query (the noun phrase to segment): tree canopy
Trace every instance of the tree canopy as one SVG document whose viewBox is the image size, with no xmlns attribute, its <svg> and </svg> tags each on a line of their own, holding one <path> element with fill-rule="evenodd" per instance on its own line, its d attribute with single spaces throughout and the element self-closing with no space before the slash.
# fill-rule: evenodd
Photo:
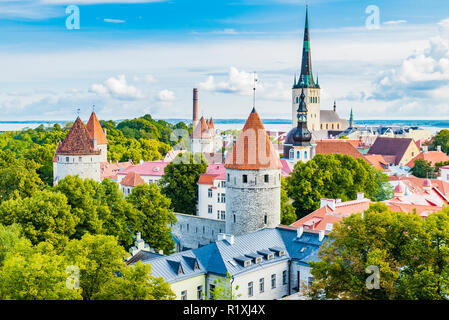
<svg viewBox="0 0 449 320">
<path fill-rule="evenodd" d="M 442 212 L 432 214 L 424 220 L 415 213 L 392 212 L 383 204 L 379 203 L 371 206 L 364 214 L 355 214 L 348 217 L 334 227 L 333 232 L 329 234 L 329 241 L 325 242 L 319 252 L 320 261 L 310 263 L 315 281 L 308 293 L 311 297 L 321 299 L 446 299 L 448 295 L 449 269 L 449 211 L 446 207 Z M 370 275 L 375 269 L 379 272 L 376 276 L 378 283 L 377 288 L 372 286 Z"/>
<path fill-rule="evenodd" d="M 164 176 L 160 179 L 160 184 L 162 187 L 162 193 L 171 199 L 172 205 L 175 212 L 194 215 L 196 211 L 198 200 L 198 187 L 197 183 L 201 175 L 206 172 L 208 165 L 206 159 L 200 154 L 193 155 L 187 151 L 186 153 L 180 154 L 168 165 L 164 168 Z"/>
<path fill-rule="evenodd" d="M 288 184 L 287 189 L 288 196 L 292 199 L 296 212 L 298 218 L 302 217 L 319 208 L 321 198 L 327 198 L 340 199 L 343 201 L 355 200 L 358 192 L 363 192 L 367 198 L 374 200 L 384 200 L 392 195 L 392 190 L 389 185 L 387 178 L 381 172 L 377 172 L 372 166 L 362 159 L 355 159 L 349 155 L 333 154 L 327 155 L 321 154 L 317 154 L 313 159 L 305 163 L 301 162 L 297 162 L 290 176 L 286 179 Z"/>
</svg>

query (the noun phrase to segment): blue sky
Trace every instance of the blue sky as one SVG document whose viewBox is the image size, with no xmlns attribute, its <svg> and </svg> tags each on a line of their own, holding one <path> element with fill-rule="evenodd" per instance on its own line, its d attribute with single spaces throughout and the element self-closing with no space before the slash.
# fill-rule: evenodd
<svg viewBox="0 0 449 320">
<path fill-rule="evenodd" d="M 147 0 L 0 0 L 0 120 L 71 120 L 79 107 L 83 117 L 87 117 L 94 103 L 99 117 L 105 119 L 129 118 L 149 113 L 158 118 L 191 118 L 192 87 L 199 87 L 200 113 L 213 118 L 245 118 L 252 108 L 252 71 L 258 73 L 257 109 L 263 118 L 290 118 L 292 81 L 300 66 L 305 9 L 304 0 L 194 0 L 151 1 Z M 322 89 L 322 109 L 330 109 L 335 99 L 341 117 L 348 117 L 351 107 L 357 119 L 449 119 L 449 2 L 444 0 L 401 0 L 389 1 L 309 0 L 313 72 L 319 76 Z M 65 9 L 73 3 L 80 9 L 80 30 L 67 30 Z M 365 11 L 370 4 L 379 7 L 380 29 L 368 29 L 364 23 L 369 15 Z"/>
</svg>

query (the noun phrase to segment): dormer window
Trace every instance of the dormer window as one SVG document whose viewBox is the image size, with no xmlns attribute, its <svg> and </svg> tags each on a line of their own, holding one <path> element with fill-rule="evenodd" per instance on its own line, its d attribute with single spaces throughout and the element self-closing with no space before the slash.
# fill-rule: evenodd
<svg viewBox="0 0 449 320">
<path fill-rule="evenodd" d="M 247 267 L 251 265 L 251 260 L 248 260 L 244 262 L 244 267 Z"/>
<path fill-rule="evenodd" d="M 274 254 L 272 253 L 267 255 L 267 260 L 271 260 L 274 259 Z"/>
<path fill-rule="evenodd" d="M 257 264 L 262 262 L 262 257 L 258 257 L 257 259 L 256 257 L 255 263 Z"/>
<path fill-rule="evenodd" d="M 285 250 L 281 250 L 280 252 L 279 250 L 279 256 L 283 256 L 287 253 L 286 252 Z"/>
</svg>

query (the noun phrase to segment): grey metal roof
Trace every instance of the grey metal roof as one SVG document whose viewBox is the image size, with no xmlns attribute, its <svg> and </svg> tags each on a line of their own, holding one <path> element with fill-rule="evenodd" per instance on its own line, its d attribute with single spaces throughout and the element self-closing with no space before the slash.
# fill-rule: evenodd
<svg viewBox="0 0 449 320">
<path fill-rule="evenodd" d="M 193 250 L 201 262 L 205 265 L 209 272 L 225 275 L 228 273 L 236 275 L 260 268 L 266 265 L 280 262 L 289 259 L 288 252 L 283 256 L 279 257 L 276 253 L 273 259 L 267 260 L 264 256 L 261 263 L 255 264 L 253 260 L 251 265 L 243 268 L 242 264 L 236 262 L 235 258 L 247 255 L 253 254 L 258 251 L 266 250 L 273 251 L 269 248 L 276 248 L 279 250 L 286 250 L 286 247 L 278 229 L 265 228 L 255 232 L 235 237 L 234 244 L 231 245 L 227 240 L 218 241 L 201 248 Z"/>
<path fill-rule="evenodd" d="M 320 110 L 320 122 L 324 122 L 325 123 L 330 122 L 334 122 L 336 123 L 341 121 L 341 120 L 336 111 L 330 110 Z"/>
<path fill-rule="evenodd" d="M 227 240 L 221 240 L 199 248 L 143 261 L 145 263 L 151 264 L 153 277 L 162 277 L 168 282 L 175 282 L 206 273 L 212 273 L 225 276 L 227 273 L 237 275 L 263 268 L 268 265 L 279 263 L 287 260 L 294 259 L 305 266 L 310 261 L 319 261 L 318 252 L 321 245 L 318 234 L 304 231 L 302 237 L 298 240 L 296 230 L 277 228 L 265 228 L 249 234 L 234 237 L 233 245 Z M 262 261 L 255 264 L 255 257 L 262 257 Z M 245 268 L 244 263 L 248 260 L 252 260 L 251 264 Z M 268 254 L 274 254 L 274 258 L 267 260 Z M 279 256 L 279 251 L 285 251 L 285 255 Z M 178 273 L 181 267 L 183 273 Z"/>
<path fill-rule="evenodd" d="M 190 251 L 185 251 L 158 258 L 142 261 L 145 264 L 150 264 L 152 268 L 152 275 L 155 277 L 163 277 L 165 281 L 170 282 L 174 282 L 206 273 L 207 271 L 206 269 L 198 259 L 191 249 Z M 195 271 L 195 263 L 192 262 L 197 261 L 197 268 Z M 179 267 L 182 269 L 182 273 L 178 273 Z"/>
</svg>

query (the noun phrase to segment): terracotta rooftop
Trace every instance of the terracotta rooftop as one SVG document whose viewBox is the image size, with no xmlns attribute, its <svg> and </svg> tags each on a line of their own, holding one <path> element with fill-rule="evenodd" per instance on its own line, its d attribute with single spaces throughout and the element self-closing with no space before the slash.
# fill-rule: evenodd
<svg viewBox="0 0 449 320">
<path fill-rule="evenodd" d="M 381 155 L 364 155 L 365 159 L 376 169 L 384 171 L 389 162 L 385 160 L 383 156 Z"/>
<path fill-rule="evenodd" d="M 132 166 L 118 173 L 118 175 L 126 175 L 130 172 L 135 172 L 137 173 L 141 176 L 145 176 L 160 177 L 164 175 L 164 170 L 167 165 L 171 163 L 170 162 L 166 162 L 161 160 L 162 161 L 149 161 L 141 163 L 137 165 Z"/>
<path fill-rule="evenodd" d="M 420 193 L 424 192 L 423 186 L 424 184 L 425 178 L 419 178 L 412 175 L 404 176 L 400 177 L 400 181 L 407 187 L 407 192 L 412 193 Z M 446 196 L 449 196 L 449 183 L 438 179 L 431 179 L 432 186 L 436 188 L 443 194 Z M 391 185 L 396 185 L 399 177 L 391 176 L 389 178 Z"/>
<path fill-rule="evenodd" d="M 206 173 L 202 174 L 197 184 L 213 185 L 213 183 L 216 179 L 225 181 L 225 169 L 224 164 L 209 164 Z"/>
<path fill-rule="evenodd" d="M 116 180 L 117 178 L 117 174 L 122 171 L 133 166 L 133 162 L 132 161 L 128 161 L 126 162 L 104 162 L 100 163 L 100 180 L 105 180 L 103 179 L 108 178 L 112 180 Z"/>
<path fill-rule="evenodd" d="M 393 158 L 388 159 L 384 156 L 394 156 L 394 162 L 395 166 L 399 164 L 405 153 L 410 145 L 410 144 L 414 143 L 413 139 L 409 138 L 397 138 L 381 137 L 377 137 L 374 143 L 369 150 L 367 154 L 374 154 L 383 155 L 386 160 L 392 160 Z"/>
<path fill-rule="evenodd" d="M 69 131 L 62 143 L 58 147 L 56 151 L 56 155 L 98 155 L 102 151 L 94 149 L 93 141 L 86 127 L 80 118 L 78 117 Z"/>
<path fill-rule="evenodd" d="M 138 173 L 134 172 L 129 172 L 126 176 L 120 183 L 121 185 L 125 186 L 136 187 L 136 186 L 145 184 L 144 180 L 141 177 Z"/>
<path fill-rule="evenodd" d="M 318 209 L 306 216 L 291 224 L 291 226 L 297 228 L 302 226 L 307 229 L 316 230 L 325 230 L 328 224 L 333 224 L 340 221 L 345 217 L 349 216 L 356 213 L 361 213 L 368 209 L 371 202 L 369 199 L 364 198 L 362 199 L 337 203 L 335 199 L 322 199 L 328 202 L 327 204 Z M 330 205 L 329 201 L 334 202 L 334 205 Z"/>
<path fill-rule="evenodd" d="M 340 154 L 352 156 L 353 158 L 366 160 L 363 154 L 361 154 L 351 142 L 341 139 L 336 140 L 320 140 L 316 141 L 317 146 L 316 147 L 316 154 L 327 154 L 325 155 L 334 154 Z"/>
<path fill-rule="evenodd" d="M 107 144 L 108 142 L 105 134 L 95 113 L 96 112 L 92 112 L 92 113 L 86 127 L 90 134 L 92 138 L 93 139 L 97 139 L 97 144 Z"/>
<path fill-rule="evenodd" d="M 232 150 L 227 157 L 225 167 L 231 169 L 253 170 L 264 169 L 281 169 L 282 165 L 278 156 L 267 134 L 260 118 L 254 108 L 249 116 L 241 133 L 235 143 Z"/>
<path fill-rule="evenodd" d="M 442 152 L 434 151 L 430 151 L 426 152 L 422 152 L 419 154 L 408 163 L 407 164 L 408 167 L 413 168 L 414 164 L 417 159 L 423 159 L 423 160 L 431 162 L 433 166 L 438 162 L 442 162 L 449 161 L 449 157 L 446 153 Z"/>
</svg>

